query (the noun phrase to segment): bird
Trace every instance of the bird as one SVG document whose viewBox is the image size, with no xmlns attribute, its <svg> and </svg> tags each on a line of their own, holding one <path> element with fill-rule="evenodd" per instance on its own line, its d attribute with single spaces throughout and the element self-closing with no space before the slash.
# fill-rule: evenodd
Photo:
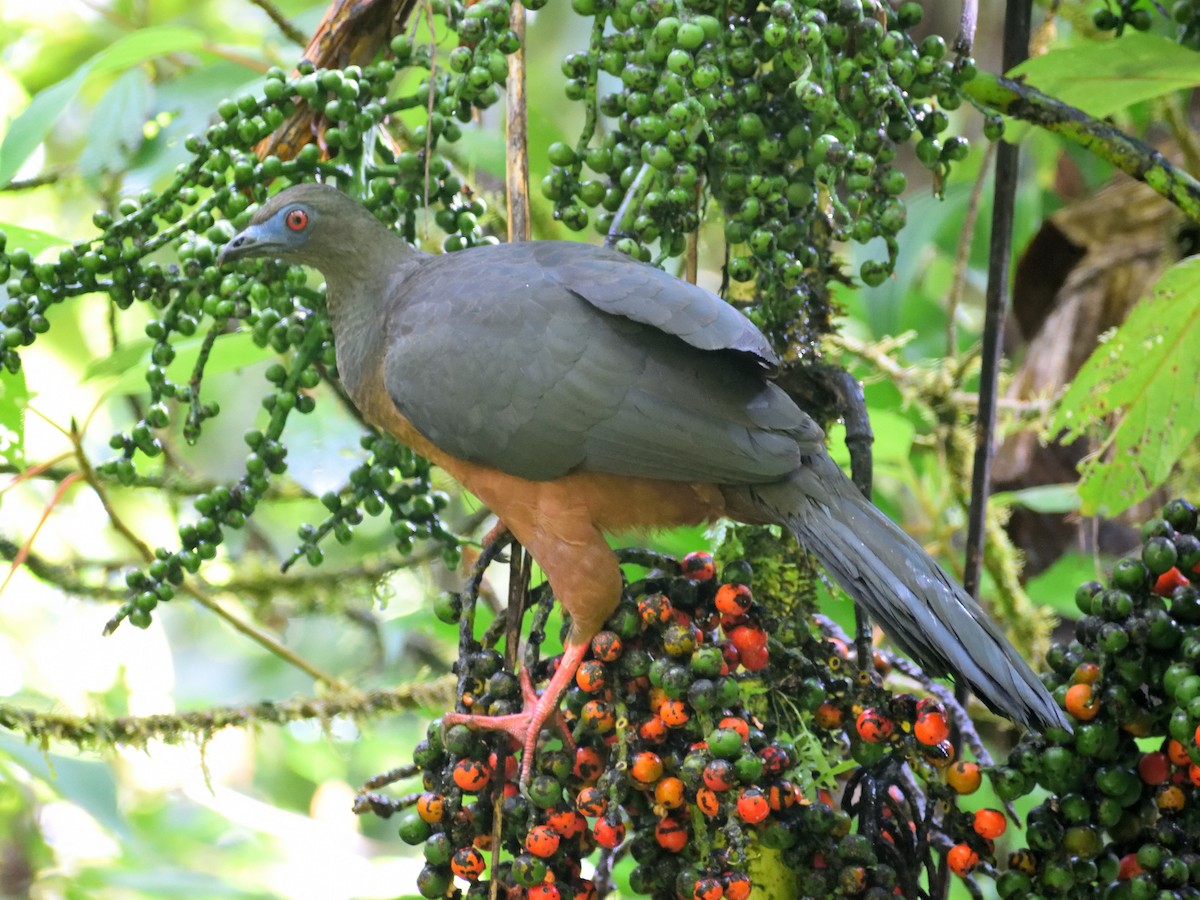
<svg viewBox="0 0 1200 900">
<path fill-rule="evenodd" d="M 560 663 L 539 697 L 525 675 L 523 710 L 504 716 L 453 714 L 446 720 L 507 732 L 523 747 L 522 782 L 528 780 L 540 729 L 555 723 L 560 703 L 594 637 L 620 600 L 623 576 L 605 533 L 707 523 L 723 518 L 783 526 L 928 674 L 963 680 L 992 711 L 1034 730 L 1071 729 L 1062 711 L 1034 672 L 980 605 L 911 538 L 860 493 L 826 451 L 824 431 L 772 380 L 780 361 L 766 338 L 744 314 L 714 294 L 614 250 L 569 240 L 499 243 L 433 255 L 416 250 L 348 195 L 328 184 L 301 183 L 275 193 L 222 249 L 218 264 L 259 256 L 315 268 L 324 276 L 339 381 L 364 418 L 446 471 L 490 509 L 539 564 L 571 622 Z"/>
</svg>

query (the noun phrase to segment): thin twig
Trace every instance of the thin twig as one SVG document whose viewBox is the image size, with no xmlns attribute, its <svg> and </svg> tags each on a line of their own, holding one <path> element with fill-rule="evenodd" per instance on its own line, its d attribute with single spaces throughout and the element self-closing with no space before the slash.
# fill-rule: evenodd
<svg viewBox="0 0 1200 900">
<path fill-rule="evenodd" d="M 250 0 L 250 2 L 262 9 L 288 39 L 301 47 L 305 47 L 309 41 L 304 34 L 285 17 L 283 13 L 269 0 Z"/>
</svg>

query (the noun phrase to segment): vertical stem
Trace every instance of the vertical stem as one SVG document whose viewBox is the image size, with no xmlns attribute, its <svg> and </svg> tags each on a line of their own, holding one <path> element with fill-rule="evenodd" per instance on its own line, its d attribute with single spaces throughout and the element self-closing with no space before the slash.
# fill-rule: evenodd
<svg viewBox="0 0 1200 900">
<path fill-rule="evenodd" d="M 512 242 L 529 240 L 531 236 L 529 205 L 529 192 L 526 85 L 525 78 L 525 36 L 526 14 L 520 0 L 514 0 L 510 12 L 510 27 L 520 39 L 521 45 L 508 59 L 506 118 L 507 152 L 506 173 L 506 192 L 508 231 L 508 240 Z"/>
<path fill-rule="evenodd" d="M 994 449 L 995 415 L 1002 348 L 1003 323 L 1007 308 L 1012 247 L 1012 234 L 1019 163 L 1019 147 L 1002 141 L 997 148 L 993 211 L 989 250 L 989 267 L 982 348 L 978 414 L 976 424 L 975 451 L 963 586 L 971 596 L 978 598 L 983 564 L 988 494 Z M 1003 52 L 1003 70 L 1008 71 L 1027 56 L 1030 32 L 1031 0 L 1007 0 Z M 933 898 L 946 898 L 949 888 L 948 866 L 943 855 L 931 893 Z M 955 688 L 959 700 L 965 700 L 965 685 L 960 682 Z"/>
</svg>

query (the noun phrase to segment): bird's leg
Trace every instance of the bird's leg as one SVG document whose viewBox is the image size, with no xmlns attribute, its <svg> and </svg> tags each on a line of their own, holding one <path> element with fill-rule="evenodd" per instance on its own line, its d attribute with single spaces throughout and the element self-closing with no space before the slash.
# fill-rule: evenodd
<svg viewBox="0 0 1200 900">
<path fill-rule="evenodd" d="M 556 670 L 540 696 L 536 695 L 527 669 L 520 673 L 525 708 L 519 713 L 502 716 L 451 714 L 444 717 L 446 725 L 462 724 L 481 730 L 500 730 L 517 739 L 523 749 L 520 782 L 524 787 L 531 781 L 534 755 L 540 730 L 548 723 L 555 725 L 562 734 L 567 748 L 574 746 L 559 709 L 562 698 L 575 679 L 576 672 L 587 653 L 590 641 L 619 601 L 622 583 L 618 560 L 591 522 L 578 509 L 559 509 L 553 518 L 553 534 L 536 527 L 527 529 L 520 527 L 514 518 L 505 518 L 514 534 L 545 572 L 557 599 L 572 618 L 572 626 Z"/>
<path fill-rule="evenodd" d="M 525 705 L 521 712 L 505 715 L 493 716 L 478 714 L 450 713 L 443 716 L 444 727 L 461 724 L 476 730 L 502 731 L 514 739 L 523 748 L 522 767 L 520 782 L 524 787 L 531 779 L 532 762 L 540 732 L 543 726 L 550 723 L 558 731 L 568 749 L 573 751 L 574 743 L 570 730 L 558 709 L 561 698 L 573 680 L 574 674 L 587 649 L 587 642 L 578 647 L 567 646 L 557 670 L 542 695 L 538 695 L 527 669 L 522 668 L 518 675 Z M 568 661 L 573 649 L 578 652 L 569 668 Z M 563 672 L 568 672 L 567 677 L 561 678 Z"/>
</svg>

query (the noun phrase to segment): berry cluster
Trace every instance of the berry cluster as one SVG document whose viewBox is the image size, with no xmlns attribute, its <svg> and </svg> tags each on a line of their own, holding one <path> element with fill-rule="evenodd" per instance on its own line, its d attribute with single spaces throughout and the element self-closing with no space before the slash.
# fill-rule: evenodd
<svg viewBox="0 0 1200 900">
<path fill-rule="evenodd" d="M 678 563 L 657 556 L 658 570 L 628 586 L 618 608 L 594 639 L 562 706 L 567 737 L 544 731 L 527 793 L 517 791 L 517 748 L 509 738 L 434 722 L 414 754 L 423 774 L 423 791 L 400 825 L 402 839 L 423 846 L 427 863 L 419 884 L 424 897 L 456 896 L 455 878 L 469 897 L 485 896 L 493 879 L 510 888 L 508 898 L 591 897 L 596 887 L 583 873 L 583 860 L 599 850 L 603 872 L 615 851 L 629 852 L 636 864 L 628 880 L 633 891 L 665 900 L 742 900 L 753 885 L 776 884 L 780 897 L 796 889 L 803 896 L 912 894 L 932 856 L 930 836 L 950 851 L 953 868 L 966 875 L 1005 827 L 998 811 L 958 812 L 954 798 L 979 788 L 979 767 L 969 762 L 950 768 L 949 726 L 941 703 L 904 694 L 892 697 L 871 677 L 858 690 L 844 672 L 850 656 L 843 646 L 821 654 L 839 662 L 824 669 L 767 640 L 767 632 L 780 630 L 752 595 L 750 566 L 731 562 L 718 580 L 711 555 L 694 552 Z M 480 642 L 468 640 L 458 665 L 462 710 L 502 716 L 520 709 L 523 687 L 496 648 L 501 632 L 493 627 Z M 806 748 L 784 738 L 763 687 L 770 681 L 792 702 L 818 712 L 819 733 L 800 728 Z M 833 777 L 814 779 L 850 747 L 859 765 L 839 787 Z M 441 601 L 438 613 L 451 622 L 474 607 L 464 597 Z M 530 639 L 539 644 L 552 597 L 540 593 Z M 550 677 L 558 658 L 539 663 L 527 652 L 526 665 L 537 683 Z M 904 763 L 932 781 L 925 797 Z M 791 682 L 803 672 L 803 685 L 794 697 Z"/>
<path fill-rule="evenodd" d="M 1074 734 L 1026 735 L 1003 764 L 990 772 L 997 795 L 1010 801 L 1040 785 L 1053 795 L 1030 812 L 1025 837 L 1029 846 L 1015 852 L 997 885 L 1002 897 L 1028 897 L 1032 891 L 1051 896 L 1098 896 L 1145 898 L 1200 896 L 1200 657 L 1200 540 L 1196 507 L 1180 498 L 1165 505 L 1162 516 L 1144 524 L 1142 555 L 1123 559 L 1113 567 L 1108 587 L 1094 581 L 1080 586 L 1075 599 L 1082 613 L 1073 640 L 1050 651 L 1048 684 L 1075 721 Z"/>
<path fill-rule="evenodd" d="M 897 254 L 896 236 L 905 223 L 905 176 L 894 164 L 898 144 L 914 141 L 919 161 L 940 173 L 968 151 L 962 138 L 940 139 L 950 122 L 945 112 L 961 105 L 961 85 L 975 71 L 970 59 L 949 60 L 945 40 L 933 34 L 917 43 L 907 32 L 921 20 L 921 5 L 908 1 L 894 11 L 877 0 L 742 0 L 719 4 L 710 0 L 574 0 L 575 11 L 594 20 L 589 50 L 569 55 L 563 63 L 568 98 L 586 105 L 587 126 L 573 145 L 558 143 L 549 150 L 553 169 L 542 186 L 558 218 L 574 230 L 584 229 L 594 209 L 597 230 L 622 234 L 619 247 L 648 261 L 656 241 L 663 257 L 679 255 L 700 220 L 705 195 L 713 197 L 724 213 L 730 279 L 753 284 L 759 324 L 782 336 L 805 315 L 820 329 L 824 314 L 808 307 L 831 275 L 828 241 L 885 239 L 888 258 L 865 262 L 860 273 L 866 284 L 879 284 L 891 271 Z M 601 75 L 620 79 L 621 90 L 601 92 Z"/>
</svg>

